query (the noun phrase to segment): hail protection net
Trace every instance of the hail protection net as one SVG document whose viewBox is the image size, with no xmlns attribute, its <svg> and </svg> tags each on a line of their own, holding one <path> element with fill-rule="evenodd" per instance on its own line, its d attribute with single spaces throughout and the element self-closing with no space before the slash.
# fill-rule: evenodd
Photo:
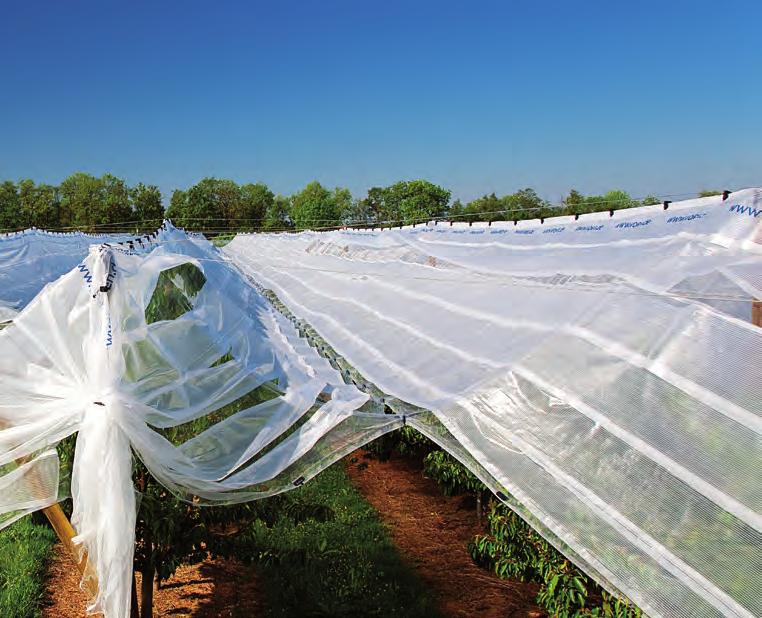
<svg viewBox="0 0 762 618">
<path fill-rule="evenodd" d="M 349 230 L 320 233 L 240 235 L 222 250 L 245 272 L 276 295 L 298 317 L 308 322 L 346 360 L 384 392 L 430 412 L 413 415 L 407 420 L 460 458 L 558 548 L 610 590 L 623 592 L 650 615 L 675 617 L 762 616 L 762 485 L 758 479 L 762 456 L 762 329 L 758 325 L 762 292 L 762 190 L 734 192 L 727 201 L 714 197 L 656 206 L 539 221 L 422 225 L 393 230 Z"/>
<path fill-rule="evenodd" d="M 340 373 L 298 334 L 297 328 L 207 242 L 166 226 L 158 234 L 125 245 L 95 245 L 75 268 L 49 285 L 0 331 L 0 527 L 62 498 L 56 444 L 68 435 L 78 432 L 70 486 L 77 543 L 86 552 L 98 581 L 98 593 L 88 610 L 113 618 L 129 616 L 136 508 L 132 478 L 132 452 L 140 458 L 152 475 L 176 495 L 201 504 L 226 504 L 266 497 L 299 485 L 347 453 L 401 424 L 397 417 L 369 408 L 367 395 L 343 381 Z"/>
<path fill-rule="evenodd" d="M 60 233 L 34 229 L 30 229 L 19 232 L 0 235 L 0 324 L 8 321 L 34 297 L 46 283 L 50 282 L 77 266 L 87 254 L 91 244 L 107 242 L 117 242 L 127 239 L 126 235 L 94 235 L 78 232 Z"/>
</svg>

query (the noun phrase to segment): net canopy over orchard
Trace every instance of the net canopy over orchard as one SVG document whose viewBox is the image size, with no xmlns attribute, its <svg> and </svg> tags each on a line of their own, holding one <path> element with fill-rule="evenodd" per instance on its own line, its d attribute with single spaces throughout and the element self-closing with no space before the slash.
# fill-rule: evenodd
<svg viewBox="0 0 762 618">
<path fill-rule="evenodd" d="M 240 235 L 221 250 L 166 223 L 157 233 L 126 244 L 119 238 L 93 245 L 74 267 L 27 303 L 15 300 L 13 320 L 0 334 L 0 526 L 64 497 L 55 445 L 65 436 L 79 432 L 72 477 L 73 521 L 100 583 L 92 608 L 111 617 L 128 616 L 136 508 L 131 476 L 132 452 L 171 492 L 203 504 L 233 503 L 265 497 L 298 486 L 353 449 L 408 423 L 454 454 L 561 551 L 610 590 L 625 594 L 651 616 L 753 616 L 762 614 L 762 488 L 755 473 L 762 459 L 761 329 L 753 324 L 762 294 L 762 190 L 750 189 L 722 197 L 544 220 L 474 224 L 429 223 L 397 229 Z M 266 387 L 270 393 L 228 417 L 219 410 Z M 48 265 L 32 278 L 38 290 L 62 272 Z M 174 444 L 170 429 L 195 423 L 194 437 Z M 40 264 L 57 260 L 52 249 Z"/>
</svg>

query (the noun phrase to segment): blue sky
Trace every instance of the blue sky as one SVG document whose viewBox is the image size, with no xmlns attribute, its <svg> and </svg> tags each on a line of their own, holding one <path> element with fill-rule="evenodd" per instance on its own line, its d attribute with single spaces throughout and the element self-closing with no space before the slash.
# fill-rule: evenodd
<svg viewBox="0 0 762 618">
<path fill-rule="evenodd" d="M 633 2 L 413 2 L 382 1 L 246 2 L 41 2 L 4 1 L 0 6 L 0 177 L 56 182 L 77 170 L 158 184 L 166 194 L 208 175 L 268 183 L 275 192 L 291 193 L 313 179 L 363 195 L 368 187 L 421 176 L 450 188 L 454 196 L 469 199 L 486 192 L 507 193 L 528 185 L 553 202 L 574 187 L 588 194 L 620 186 L 635 195 L 689 193 L 702 189 L 762 185 L 762 2 L 647 1 Z"/>
</svg>

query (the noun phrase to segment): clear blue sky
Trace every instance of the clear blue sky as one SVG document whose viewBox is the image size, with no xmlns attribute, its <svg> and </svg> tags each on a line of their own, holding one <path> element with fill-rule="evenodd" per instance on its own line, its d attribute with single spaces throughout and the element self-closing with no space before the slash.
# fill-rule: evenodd
<svg viewBox="0 0 762 618">
<path fill-rule="evenodd" d="M 101 2 L 5 0 L 0 7 L 0 178 L 58 182 L 73 171 L 106 172 L 159 185 L 166 194 L 208 175 L 268 183 L 275 192 L 291 193 L 313 179 L 363 195 L 368 187 L 421 176 L 450 188 L 456 197 L 469 199 L 486 192 L 506 193 L 528 185 L 555 201 L 574 186 L 587 194 L 621 186 L 636 196 L 762 184 L 762 1 L 700 0 L 610 1 L 399 2 L 395 0 L 284 2 Z"/>
</svg>

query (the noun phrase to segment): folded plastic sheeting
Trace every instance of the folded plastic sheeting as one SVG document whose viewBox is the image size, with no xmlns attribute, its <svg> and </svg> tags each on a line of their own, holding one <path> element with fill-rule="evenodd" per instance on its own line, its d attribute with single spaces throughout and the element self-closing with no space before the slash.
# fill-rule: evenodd
<svg viewBox="0 0 762 618">
<path fill-rule="evenodd" d="M 433 412 L 407 420 L 458 456 L 556 546 L 610 590 L 623 592 L 651 616 L 693 617 L 762 615 L 762 417 L 762 329 L 751 323 L 754 299 L 762 299 L 762 190 L 734 192 L 726 202 L 717 197 L 649 207 L 553 219 L 485 224 L 431 224 L 399 229 L 238 236 L 222 251 L 303 319 L 368 379 L 389 394 Z"/>
<path fill-rule="evenodd" d="M 96 243 L 117 242 L 126 239 L 126 235 L 91 235 L 78 232 L 60 233 L 34 229 L 29 229 L 21 232 L 0 235 L 0 323 L 9 320 L 33 298 L 45 284 L 56 279 L 78 265 L 88 253 L 89 246 Z"/>
<path fill-rule="evenodd" d="M 59 500 L 58 458 L 54 446 L 65 437 L 78 431 L 71 483 L 76 542 L 87 551 L 98 578 L 98 595 L 89 609 L 112 618 L 128 617 L 133 563 L 135 507 L 131 448 L 156 478 L 177 495 L 208 504 L 231 503 L 264 497 L 297 486 L 353 449 L 401 424 L 397 416 L 360 410 L 369 397 L 344 381 L 330 363 L 302 340 L 292 325 L 203 239 L 189 237 L 166 224 L 158 237 L 129 249 L 96 245 L 76 268 L 45 288 L 0 334 L 0 526 Z"/>
</svg>

